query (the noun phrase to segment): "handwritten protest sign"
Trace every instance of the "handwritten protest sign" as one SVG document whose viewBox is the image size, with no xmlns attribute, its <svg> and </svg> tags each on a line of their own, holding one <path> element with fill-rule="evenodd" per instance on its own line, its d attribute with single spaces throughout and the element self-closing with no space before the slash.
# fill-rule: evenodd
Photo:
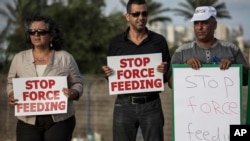
<svg viewBox="0 0 250 141">
<path fill-rule="evenodd" d="M 192 69 L 186 65 L 180 65 L 174 64 L 173 67 L 173 122 L 174 127 L 173 130 L 173 135 L 174 141 L 196 141 L 200 140 L 215 141 L 229 141 L 229 132 L 230 124 L 241 124 L 241 84 L 241 72 L 242 70 L 241 65 L 235 65 L 231 66 L 229 70 L 220 70 L 218 65 L 206 65 L 198 70 Z"/>
<path fill-rule="evenodd" d="M 111 56 L 107 57 L 108 66 L 112 69 L 113 69 L 114 74 L 109 77 L 109 91 L 110 95 L 117 94 L 135 93 L 153 91 L 162 91 L 164 90 L 163 79 L 163 74 L 159 72 L 156 70 L 158 65 L 160 65 L 162 61 L 162 57 L 161 53 L 157 53 L 153 54 L 136 55 L 122 56 Z"/>
<path fill-rule="evenodd" d="M 15 116 L 34 115 L 55 114 L 62 113 L 66 113 L 67 111 L 67 97 L 63 94 L 62 90 L 63 88 L 67 88 L 67 81 L 65 76 L 61 76 L 63 77 L 45 77 L 23 78 L 14 78 L 13 81 L 13 85 L 14 95 L 15 99 L 18 99 L 18 103 L 15 107 Z"/>
</svg>

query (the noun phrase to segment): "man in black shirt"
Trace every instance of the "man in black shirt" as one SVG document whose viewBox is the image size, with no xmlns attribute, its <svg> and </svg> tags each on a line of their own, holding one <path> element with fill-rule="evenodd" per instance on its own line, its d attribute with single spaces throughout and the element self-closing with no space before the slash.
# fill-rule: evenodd
<svg viewBox="0 0 250 141">
<path fill-rule="evenodd" d="M 163 141 L 164 139 L 163 130 L 164 120 L 161 103 L 159 96 L 159 92 L 152 91 L 154 92 L 147 92 L 124 94 L 119 94 L 116 99 L 113 118 L 113 141 L 135 141 L 137 132 L 140 125 L 144 141 Z M 165 83 L 167 79 L 165 73 L 168 71 L 170 59 L 169 51 L 167 43 L 164 37 L 154 32 L 148 30 L 146 27 L 148 12 L 147 5 L 145 0 L 129 0 L 127 7 L 126 19 L 129 24 L 127 31 L 118 35 L 112 39 L 110 43 L 108 52 L 108 56 L 135 55 L 158 53 L 162 53 L 162 62 L 155 66 L 159 72 L 163 73 L 164 83 Z M 107 65 L 101 67 L 105 73 L 107 77 L 113 74 L 112 69 Z"/>
</svg>

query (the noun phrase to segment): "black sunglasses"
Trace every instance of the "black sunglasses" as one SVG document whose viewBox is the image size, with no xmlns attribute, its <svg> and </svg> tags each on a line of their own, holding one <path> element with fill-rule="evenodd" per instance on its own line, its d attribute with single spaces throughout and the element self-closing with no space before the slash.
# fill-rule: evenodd
<svg viewBox="0 0 250 141">
<path fill-rule="evenodd" d="M 148 16 L 148 12 L 146 11 L 142 11 L 144 12 L 132 12 L 128 14 L 130 14 L 134 17 L 139 17 L 141 14 L 143 17 L 147 17 Z"/>
<path fill-rule="evenodd" d="M 37 33 L 38 36 L 42 35 L 41 36 L 51 33 L 49 31 L 42 29 L 36 29 L 38 30 L 33 29 L 29 29 L 28 31 L 29 35 L 35 35 Z"/>
</svg>

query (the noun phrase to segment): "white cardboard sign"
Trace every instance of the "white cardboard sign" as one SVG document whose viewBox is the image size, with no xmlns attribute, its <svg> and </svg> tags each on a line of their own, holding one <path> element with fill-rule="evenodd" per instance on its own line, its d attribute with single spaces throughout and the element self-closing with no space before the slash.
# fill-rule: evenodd
<svg viewBox="0 0 250 141">
<path fill-rule="evenodd" d="M 18 101 L 16 106 L 15 104 L 15 116 L 35 115 L 54 114 L 65 113 L 67 112 L 67 108 L 68 98 L 63 94 L 62 89 L 68 87 L 67 85 L 67 81 L 66 76 L 61 76 L 63 77 L 43 77 L 21 78 L 14 78 L 13 81 L 14 98 L 19 100 Z"/>
<path fill-rule="evenodd" d="M 220 70 L 219 67 L 203 67 L 198 70 L 193 69 L 188 67 L 173 67 L 173 114 L 174 126 L 173 130 L 174 134 L 174 141 L 198 141 L 202 140 L 217 141 L 229 141 L 230 129 L 230 124 L 241 124 L 241 67 L 231 67 L 227 70 Z"/>
<path fill-rule="evenodd" d="M 113 75 L 109 76 L 109 91 L 110 95 L 118 94 L 137 93 L 141 92 L 158 91 L 162 91 L 164 90 L 163 79 L 163 74 L 157 71 L 157 66 L 161 64 L 162 60 L 162 56 L 161 53 L 157 53 L 153 54 L 134 55 L 120 56 L 111 56 L 107 57 L 108 66 L 112 69 L 113 69 Z"/>
</svg>

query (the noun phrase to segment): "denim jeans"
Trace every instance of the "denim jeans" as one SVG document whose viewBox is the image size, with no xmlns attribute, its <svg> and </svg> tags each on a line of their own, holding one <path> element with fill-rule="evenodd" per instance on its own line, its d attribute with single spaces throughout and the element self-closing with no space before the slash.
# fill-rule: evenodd
<svg viewBox="0 0 250 141">
<path fill-rule="evenodd" d="M 31 125 L 23 122 L 24 121 L 18 120 L 17 124 L 16 133 L 16 141 L 71 141 L 73 131 L 75 127 L 75 116 L 73 116 L 63 121 L 57 122 L 53 122 L 51 115 L 44 115 L 40 116 L 37 116 L 36 123 L 35 125 Z"/>
<path fill-rule="evenodd" d="M 161 103 L 160 98 L 158 98 L 155 100 L 148 102 L 144 104 L 132 104 L 121 99 L 117 98 L 115 103 L 113 119 L 113 141 L 136 141 L 136 137 L 138 129 L 139 125 L 140 126 L 142 133 L 142 134 L 144 141 L 164 141 L 163 128 L 164 124 L 164 120 Z"/>
</svg>

